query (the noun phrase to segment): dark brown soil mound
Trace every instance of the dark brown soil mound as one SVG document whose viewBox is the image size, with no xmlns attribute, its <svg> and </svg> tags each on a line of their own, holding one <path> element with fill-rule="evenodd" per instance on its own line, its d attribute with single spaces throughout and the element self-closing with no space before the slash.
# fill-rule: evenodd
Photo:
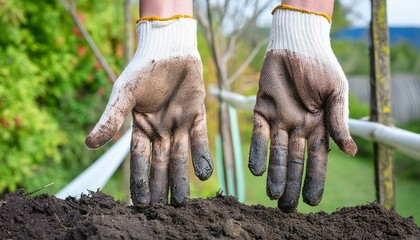
<svg viewBox="0 0 420 240">
<path fill-rule="evenodd" d="M 348 208 L 343 208 L 331 214 L 322 213 L 310 214 L 291 213 L 287 214 L 277 209 L 257 205 L 249 206 L 241 204 L 233 197 L 218 196 L 206 199 L 193 199 L 185 207 L 177 208 L 170 206 L 156 205 L 145 208 L 126 207 L 123 203 L 117 202 L 111 197 L 100 192 L 93 192 L 88 196 L 83 194 L 80 199 L 70 197 L 65 200 L 61 200 L 50 195 L 44 194 L 30 198 L 22 190 L 6 195 L 0 202 L 0 239 L 157 239 L 227 239 L 231 238 L 246 239 L 420 239 L 420 230 L 414 223 L 412 218 L 403 218 L 393 211 L 389 211 L 374 203 L 366 205 Z"/>
</svg>

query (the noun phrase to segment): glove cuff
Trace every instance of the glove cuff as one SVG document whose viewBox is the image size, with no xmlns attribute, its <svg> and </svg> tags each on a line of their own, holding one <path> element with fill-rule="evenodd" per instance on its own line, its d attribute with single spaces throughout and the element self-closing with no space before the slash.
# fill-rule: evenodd
<svg viewBox="0 0 420 240">
<path fill-rule="evenodd" d="M 332 57 L 336 58 L 332 51 L 330 41 L 330 32 L 331 24 L 324 15 L 304 10 L 291 7 L 287 5 L 280 5 L 273 10 L 273 20 L 270 35 L 270 41 L 267 51 L 274 50 L 286 50 L 297 53 L 313 57 L 328 58 Z"/>
<path fill-rule="evenodd" d="M 136 22 L 137 23 L 139 23 L 141 21 L 167 21 L 174 20 L 182 18 L 188 18 L 192 19 L 193 17 L 189 15 L 183 15 L 179 14 L 170 17 L 164 18 L 156 16 L 151 16 L 138 18 Z"/>
<path fill-rule="evenodd" d="M 179 15 L 164 19 L 156 17 L 140 18 L 137 23 L 137 31 L 138 43 L 136 52 L 134 58 L 140 58 L 144 62 L 148 62 L 156 60 L 163 60 L 178 57 L 191 56 L 200 58 L 197 48 L 197 36 L 196 38 L 197 25 L 196 21 L 189 16 Z"/>
<path fill-rule="evenodd" d="M 316 12 L 304 9 L 298 8 L 285 4 L 280 4 L 273 9 L 272 14 L 273 14 L 273 16 L 277 9 L 286 9 L 294 11 L 298 11 L 304 13 L 316 15 L 324 17 L 327 21 L 331 23 L 331 18 L 328 14 Z"/>
</svg>

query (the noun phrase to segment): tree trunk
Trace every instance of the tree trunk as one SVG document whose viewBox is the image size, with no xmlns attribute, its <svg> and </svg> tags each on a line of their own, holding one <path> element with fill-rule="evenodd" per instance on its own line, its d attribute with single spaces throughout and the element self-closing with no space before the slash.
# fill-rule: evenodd
<svg viewBox="0 0 420 240">
<path fill-rule="evenodd" d="M 229 113 L 227 104 L 223 101 L 219 101 L 219 131 L 221 138 L 222 142 L 223 158 L 223 163 L 225 172 L 224 173 L 224 178 L 226 190 L 227 195 L 237 196 L 236 181 L 236 171 L 235 167 L 234 156 L 233 143 L 231 133 L 231 127 Z"/>
<path fill-rule="evenodd" d="M 133 40 L 132 19 L 131 14 L 132 0 L 124 0 L 124 58 L 124 65 L 127 66 L 131 59 L 133 55 Z M 124 196 L 130 196 L 130 189 L 129 185 L 130 179 L 130 155 L 128 155 L 124 160 L 122 167 L 123 175 L 122 187 Z M 130 127 L 132 120 L 130 115 L 124 122 L 122 129 L 123 132 L 127 131 Z M 128 204 L 131 204 L 131 198 L 124 198 Z"/>
<path fill-rule="evenodd" d="M 386 0 L 371 0 L 372 17 L 371 24 L 371 46 L 370 50 L 371 74 L 371 120 L 389 126 L 393 124 L 391 112 L 390 74 L 390 61 L 389 32 L 387 23 L 386 4 Z M 394 168 L 394 150 L 390 147 L 378 143 L 374 143 L 375 173 L 375 180 L 377 201 L 387 209 L 395 209 L 395 191 Z"/>
</svg>

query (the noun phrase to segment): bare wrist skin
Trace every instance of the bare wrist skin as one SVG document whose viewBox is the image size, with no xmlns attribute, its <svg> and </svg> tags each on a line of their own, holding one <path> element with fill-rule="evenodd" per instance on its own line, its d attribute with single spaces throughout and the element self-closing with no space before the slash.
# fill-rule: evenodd
<svg viewBox="0 0 420 240">
<path fill-rule="evenodd" d="M 282 4 L 286 4 L 291 6 L 294 7 L 303 9 L 315 12 L 326 14 L 331 17 L 332 17 L 334 4 L 334 0 L 323 0 L 319 1 L 307 0 L 282 0 Z"/>
<path fill-rule="evenodd" d="M 181 0 L 183 1 L 175 0 L 139 0 L 139 14 L 141 18 L 154 16 L 162 18 L 168 18 L 177 15 L 187 15 L 192 16 L 193 13 L 192 0 Z"/>
</svg>

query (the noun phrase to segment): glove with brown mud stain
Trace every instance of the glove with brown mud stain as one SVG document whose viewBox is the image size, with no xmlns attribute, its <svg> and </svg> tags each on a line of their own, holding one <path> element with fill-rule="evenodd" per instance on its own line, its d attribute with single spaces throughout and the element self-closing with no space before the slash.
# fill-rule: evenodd
<svg viewBox="0 0 420 240">
<path fill-rule="evenodd" d="M 189 197 L 189 180 L 188 159 L 191 152 L 195 173 L 201 181 L 208 179 L 212 173 L 213 167 L 209 152 L 204 101 L 205 97 L 205 92 L 202 74 L 202 63 L 197 49 L 196 28 L 196 21 L 189 16 L 175 16 L 167 19 L 162 19 L 154 17 L 140 19 L 137 24 L 138 45 L 136 53 L 131 61 L 114 84 L 111 96 L 102 117 L 87 138 L 85 142 L 88 147 L 93 149 L 98 148 L 106 143 L 114 136 L 121 126 L 126 115 L 131 111 L 133 118 L 130 164 L 130 185 L 131 197 L 135 205 L 142 206 L 152 203 L 167 203 L 169 188 L 171 195 L 171 204 L 175 206 L 182 206 Z"/>
<path fill-rule="evenodd" d="M 329 34 L 331 25 L 328 16 L 285 5 L 280 5 L 274 9 L 270 41 L 265 57 L 260 78 L 257 100 L 254 110 L 254 123 L 250 151 L 249 168 L 253 174 L 259 176 L 266 171 L 267 145 L 269 138 L 271 142 L 267 179 L 267 195 L 272 199 L 278 199 L 278 207 L 287 212 L 294 211 L 297 207 L 300 193 L 306 146 L 308 154 L 306 164 L 306 173 L 302 193 L 304 201 L 310 205 L 317 205 L 321 200 L 324 188 L 329 147 L 329 136 L 331 136 L 340 149 L 349 155 L 354 155 L 357 151 L 357 146 L 350 136 L 348 126 L 348 85 L 346 77 L 331 48 Z"/>
</svg>

